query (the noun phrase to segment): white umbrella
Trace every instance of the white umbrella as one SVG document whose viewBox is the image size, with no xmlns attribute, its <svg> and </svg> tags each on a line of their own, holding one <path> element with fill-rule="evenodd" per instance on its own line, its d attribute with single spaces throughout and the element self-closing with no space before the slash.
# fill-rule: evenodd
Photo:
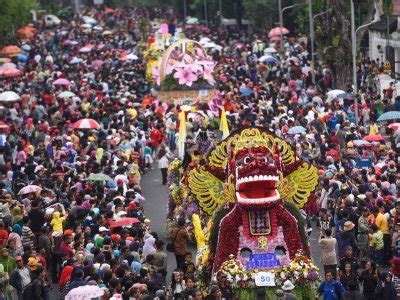
<svg viewBox="0 0 400 300">
<path fill-rule="evenodd" d="M 0 94 L 0 102 L 9 102 L 16 101 L 20 100 L 20 96 L 14 92 L 12 91 L 6 91 Z"/>
<path fill-rule="evenodd" d="M 70 64 L 77 64 L 83 61 L 83 59 L 75 57 L 76 58 L 73 58 L 70 62 Z"/>
<path fill-rule="evenodd" d="M 207 37 L 204 37 L 200 39 L 199 43 L 203 45 L 204 44 L 211 42 L 211 39 Z"/>
<path fill-rule="evenodd" d="M 222 50 L 223 47 L 213 42 L 210 42 L 203 45 L 204 48 L 215 49 L 219 51 Z"/>
<path fill-rule="evenodd" d="M 4 63 L 4 64 L 0 66 L 0 68 L 17 68 L 16 64 L 9 62 L 8 63 Z"/>
<path fill-rule="evenodd" d="M 337 97 L 338 95 L 346 93 L 345 92 L 345 91 L 337 89 L 333 90 L 332 90 L 327 93 L 328 98 L 332 99 Z"/>
<path fill-rule="evenodd" d="M 19 191 L 18 195 L 22 195 L 32 193 L 34 193 L 42 190 L 42 188 L 36 185 L 29 185 L 24 187 Z"/>
<path fill-rule="evenodd" d="M 83 16 L 82 19 L 84 23 L 89 24 L 93 24 L 91 25 L 97 24 L 97 20 L 91 17 L 87 16 Z"/>
<path fill-rule="evenodd" d="M 86 24 L 82 24 L 81 27 L 84 28 L 92 28 L 92 25 L 88 23 L 84 23 Z"/>
<path fill-rule="evenodd" d="M 128 60 L 137 60 L 138 58 L 138 56 L 134 55 L 136 54 L 131 53 L 127 55 L 126 58 Z"/>
<path fill-rule="evenodd" d="M 276 49 L 272 47 L 267 47 L 269 48 L 264 49 L 264 53 L 266 54 L 277 53 Z"/>
<path fill-rule="evenodd" d="M 68 91 L 63 91 L 65 92 L 61 92 L 58 96 L 58 97 L 63 98 L 68 98 L 73 97 L 76 95 L 72 92 Z"/>
<path fill-rule="evenodd" d="M 66 300 L 89 300 L 100 297 L 104 295 L 104 290 L 99 287 L 95 285 L 85 285 L 70 290 L 66 296 L 65 297 Z"/>
<path fill-rule="evenodd" d="M 101 31 L 103 30 L 103 27 L 102 27 L 98 25 L 97 25 L 93 27 L 94 30 Z"/>
</svg>

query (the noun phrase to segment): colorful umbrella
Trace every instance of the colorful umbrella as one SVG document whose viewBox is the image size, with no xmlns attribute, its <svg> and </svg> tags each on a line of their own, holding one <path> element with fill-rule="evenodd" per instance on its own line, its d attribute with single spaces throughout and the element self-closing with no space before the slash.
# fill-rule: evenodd
<svg viewBox="0 0 400 300">
<path fill-rule="evenodd" d="M 116 221 L 112 221 L 110 224 L 110 228 L 122 227 L 123 226 L 128 226 L 135 223 L 140 223 L 140 220 L 136 218 L 122 218 Z"/>
<path fill-rule="evenodd" d="M 29 185 L 24 187 L 19 191 L 18 195 L 22 195 L 31 193 L 35 193 L 42 190 L 42 188 L 36 185 Z"/>
<path fill-rule="evenodd" d="M 5 46 L 0 52 L 1 55 L 16 56 L 22 52 L 22 49 L 17 46 Z"/>
<path fill-rule="evenodd" d="M 98 129 L 100 126 L 96 121 L 92 119 L 86 118 L 87 119 L 82 119 L 74 123 L 73 128 L 78 129 Z"/>
<path fill-rule="evenodd" d="M 91 67 L 94 68 L 98 68 L 102 66 L 104 62 L 101 60 L 95 60 L 91 63 Z"/>
<path fill-rule="evenodd" d="M 20 100 L 20 96 L 14 92 L 12 91 L 6 91 L 0 94 L 0 102 L 11 102 Z"/>
<path fill-rule="evenodd" d="M 307 129 L 302 126 L 295 126 L 291 128 L 287 131 L 287 134 L 293 135 L 294 134 L 298 134 L 306 131 Z"/>
<path fill-rule="evenodd" d="M 53 82 L 53 85 L 61 85 L 70 86 L 71 83 L 66 79 L 64 78 L 58 78 L 57 80 Z"/>
<path fill-rule="evenodd" d="M 268 34 L 268 36 L 269 38 L 277 36 L 280 36 L 282 32 L 283 35 L 285 35 L 289 33 L 289 30 L 283 27 L 278 27 L 271 29 Z"/>
<path fill-rule="evenodd" d="M 395 131 L 399 130 L 400 128 L 400 123 L 391 123 L 393 124 L 388 125 L 388 127 Z"/>
<path fill-rule="evenodd" d="M 352 141 L 355 146 L 358 147 L 366 146 L 370 146 L 373 145 L 369 142 L 365 140 L 354 140 Z"/>
<path fill-rule="evenodd" d="M 366 136 L 362 139 L 369 142 L 378 141 L 383 141 L 385 140 L 383 136 L 381 135 L 370 135 Z"/>
<path fill-rule="evenodd" d="M 83 285 L 85 286 L 80 286 L 76 288 L 70 290 L 66 296 L 65 295 L 65 300 L 91 300 L 95 298 L 98 298 L 104 295 L 104 290 L 99 287 L 95 285 Z"/>
<path fill-rule="evenodd" d="M 113 181 L 111 177 L 105 174 L 101 173 L 96 173 L 98 174 L 93 174 L 88 177 L 88 180 L 91 181 L 95 181 L 106 182 Z"/>
<path fill-rule="evenodd" d="M 377 120 L 378 122 L 383 121 L 391 120 L 400 119 L 400 111 L 390 111 L 382 114 Z"/>
</svg>

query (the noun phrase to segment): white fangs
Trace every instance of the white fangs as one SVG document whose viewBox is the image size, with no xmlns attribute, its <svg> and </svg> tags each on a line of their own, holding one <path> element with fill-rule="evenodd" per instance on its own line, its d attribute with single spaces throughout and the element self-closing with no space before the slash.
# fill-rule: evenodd
<svg viewBox="0 0 400 300">
<path fill-rule="evenodd" d="M 272 196 L 273 197 L 255 198 L 243 198 L 241 197 L 239 192 L 236 192 L 236 196 L 238 201 L 238 203 L 247 204 L 259 204 L 276 201 L 280 199 L 280 195 L 278 191 L 276 190 L 275 189 L 276 195 Z"/>
<path fill-rule="evenodd" d="M 252 176 L 240 178 L 236 181 L 236 189 L 240 188 L 239 187 L 239 184 L 243 183 L 261 181 L 279 181 L 279 177 L 278 176 L 268 175 L 255 175 L 254 177 Z"/>
</svg>

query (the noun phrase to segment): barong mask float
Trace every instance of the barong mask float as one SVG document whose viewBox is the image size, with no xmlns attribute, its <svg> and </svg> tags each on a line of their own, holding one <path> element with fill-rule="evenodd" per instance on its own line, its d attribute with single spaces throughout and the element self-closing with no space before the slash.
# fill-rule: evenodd
<svg viewBox="0 0 400 300">
<path fill-rule="evenodd" d="M 307 255 L 308 247 L 305 237 L 303 239 L 304 230 L 300 224 L 299 209 L 304 208 L 313 197 L 313 193 L 318 183 L 318 176 L 317 169 L 298 158 L 290 145 L 263 128 L 254 127 L 244 129 L 234 132 L 223 141 L 219 143 L 209 155 L 206 164 L 198 165 L 188 172 L 188 184 L 191 191 L 195 196 L 201 209 L 213 218 L 213 225 L 210 231 L 217 235 L 217 239 L 206 241 L 207 252 L 207 263 L 212 265 L 213 273 L 217 272 L 222 263 L 227 260 L 231 255 L 240 256 L 244 243 L 248 243 L 250 249 L 253 254 L 271 253 L 272 245 L 283 245 L 288 253 L 287 259 L 293 258 L 298 250 L 303 250 Z M 224 212 L 222 218 L 214 217 L 220 212 Z M 276 260 L 275 265 L 284 264 Z"/>
</svg>

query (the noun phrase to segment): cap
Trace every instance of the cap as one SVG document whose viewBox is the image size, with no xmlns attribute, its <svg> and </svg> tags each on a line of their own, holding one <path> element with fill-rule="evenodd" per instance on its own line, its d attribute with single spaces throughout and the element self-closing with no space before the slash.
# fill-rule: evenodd
<svg viewBox="0 0 400 300">
<path fill-rule="evenodd" d="M 99 232 L 108 232 L 108 229 L 106 227 L 102 226 L 99 228 Z"/>
</svg>

